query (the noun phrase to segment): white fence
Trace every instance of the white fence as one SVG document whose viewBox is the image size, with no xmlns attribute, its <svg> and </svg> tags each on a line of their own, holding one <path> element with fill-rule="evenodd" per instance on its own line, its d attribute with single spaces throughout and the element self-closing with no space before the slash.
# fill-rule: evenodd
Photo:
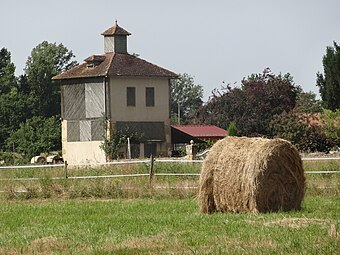
<svg viewBox="0 0 340 255">
<path fill-rule="evenodd" d="M 193 164 L 197 163 L 199 164 L 203 162 L 203 160 L 194 160 L 172 159 L 154 159 L 152 156 L 150 159 L 140 160 L 117 161 L 92 164 L 68 165 L 66 161 L 64 164 L 40 165 L 12 166 L 0 166 L 0 170 L 21 169 L 32 169 L 36 168 L 49 169 L 62 168 L 64 172 L 64 176 L 52 177 L 48 179 L 55 180 L 64 180 L 68 179 L 72 180 L 83 179 L 116 178 L 136 178 L 141 177 L 148 178 L 149 186 L 155 189 L 163 189 L 167 188 L 174 189 L 197 189 L 197 186 L 191 186 L 179 187 L 175 186 L 167 187 L 153 185 L 153 176 L 169 176 L 186 177 L 197 177 L 201 174 L 197 173 L 159 173 L 155 172 L 155 164 L 162 163 L 166 163 Z M 105 175 L 96 175 L 74 176 L 69 176 L 69 172 L 71 167 L 96 167 L 114 165 L 127 165 L 129 164 L 146 164 L 148 167 L 148 173 L 115 174 Z M 0 178 L 0 181 L 38 181 L 42 178 L 32 177 L 30 178 Z M 303 161 L 323 161 L 328 160 L 339 161 L 340 165 L 340 157 L 338 158 L 302 158 Z M 306 174 L 336 174 L 340 173 L 340 171 L 305 171 Z M 28 192 L 23 190 L 15 191 L 16 192 Z M 0 191 L 0 193 L 9 192 L 7 191 Z M 322 187 L 325 188 L 336 188 L 334 187 Z"/>
<path fill-rule="evenodd" d="M 154 165 L 157 163 L 202 163 L 204 160 L 195 160 L 173 159 L 154 159 L 152 156 L 150 159 L 142 160 L 137 160 L 119 161 L 99 163 L 85 164 L 72 165 L 68 165 L 66 160 L 64 164 L 38 165 L 12 166 L 0 166 L 0 170 L 13 169 L 21 169 L 44 168 L 50 168 L 50 169 L 58 167 L 60 168 L 64 168 L 64 177 L 52 177 L 51 180 L 68 179 L 86 179 L 109 178 L 139 177 L 144 177 L 148 176 L 151 183 L 153 176 L 199 176 L 199 173 L 154 173 Z M 113 165 L 142 164 L 140 163 L 149 164 L 149 173 L 121 174 L 106 175 L 84 176 L 69 176 L 69 172 L 68 167 L 93 167 Z M 33 178 L 0 178 L 0 181 L 31 181 L 40 180 L 40 178 L 31 177 Z M 339 160 L 340 162 L 340 157 L 334 157 L 332 158 L 302 158 L 303 161 L 314 161 Z M 305 174 L 331 174 L 340 173 L 340 171 L 305 171 Z"/>
</svg>

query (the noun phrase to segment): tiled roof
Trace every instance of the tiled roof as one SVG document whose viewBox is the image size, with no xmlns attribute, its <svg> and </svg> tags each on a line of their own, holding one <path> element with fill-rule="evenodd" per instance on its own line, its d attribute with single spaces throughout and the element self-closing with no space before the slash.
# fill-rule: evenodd
<svg viewBox="0 0 340 255">
<path fill-rule="evenodd" d="M 177 77 L 177 74 L 174 73 L 158 66 L 144 60 L 135 56 L 127 54 L 119 54 L 115 53 L 113 60 L 109 68 L 108 75 L 111 76 L 139 76 L 162 77 Z"/>
<path fill-rule="evenodd" d="M 90 62 L 101 62 L 96 65 L 92 67 L 88 67 L 88 63 L 84 63 L 77 66 L 67 71 L 57 75 L 51 78 L 55 80 L 68 79 L 78 78 L 99 77 L 107 76 L 136 77 L 157 77 L 176 78 L 177 74 L 132 55 L 119 53 L 110 52 L 103 55 L 94 55 L 89 57 L 84 60 Z"/>
<path fill-rule="evenodd" d="M 116 21 L 114 26 L 111 27 L 102 33 L 101 35 L 107 36 L 120 35 L 124 35 L 128 36 L 132 34 L 130 33 L 121 27 L 117 24 L 117 21 Z"/>
<path fill-rule="evenodd" d="M 227 131 L 223 129 L 213 125 L 172 125 L 171 127 L 181 131 L 194 137 L 200 138 L 209 137 L 223 137 L 227 135 Z"/>
</svg>

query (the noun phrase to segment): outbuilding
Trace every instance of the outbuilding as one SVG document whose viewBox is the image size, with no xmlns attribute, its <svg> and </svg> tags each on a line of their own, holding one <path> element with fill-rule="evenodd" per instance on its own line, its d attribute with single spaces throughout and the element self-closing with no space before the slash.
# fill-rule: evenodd
<svg viewBox="0 0 340 255">
<path fill-rule="evenodd" d="M 127 37 L 131 35 L 128 31 L 119 26 L 116 20 L 114 25 L 102 33 L 104 40 L 104 54 L 90 56 L 81 64 L 52 78 L 60 82 L 61 91 L 62 143 L 62 150 L 63 158 L 72 164 L 102 162 L 109 160 L 100 146 L 105 138 L 109 138 L 115 130 L 126 130 L 139 133 L 140 137 L 139 144 L 132 144 L 134 157 L 147 157 L 151 154 L 156 155 L 166 155 L 171 146 L 171 137 L 169 112 L 170 88 L 170 80 L 178 77 L 175 73 L 128 53 L 127 48 Z"/>
</svg>

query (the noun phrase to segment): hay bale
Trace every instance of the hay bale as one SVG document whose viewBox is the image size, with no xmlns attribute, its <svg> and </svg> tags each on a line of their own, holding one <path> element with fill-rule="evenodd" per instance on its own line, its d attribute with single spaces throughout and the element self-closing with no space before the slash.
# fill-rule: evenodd
<svg viewBox="0 0 340 255">
<path fill-rule="evenodd" d="M 200 208 L 203 213 L 222 212 L 250 212 L 254 213 L 261 212 L 299 210 L 304 196 L 305 186 L 305 180 L 304 173 L 300 156 L 297 150 L 287 141 L 280 139 L 248 138 L 243 137 L 227 137 L 218 142 L 214 145 L 203 163 L 200 177 L 199 198 Z"/>
</svg>

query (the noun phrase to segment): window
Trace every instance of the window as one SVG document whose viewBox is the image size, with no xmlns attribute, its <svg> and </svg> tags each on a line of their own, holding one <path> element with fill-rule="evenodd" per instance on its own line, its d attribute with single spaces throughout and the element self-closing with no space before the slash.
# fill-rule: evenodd
<svg viewBox="0 0 340 255">
<path fill-rule="evenodd" d="M 147 107 L 151 107 L 155 106 L 154 88 L 152 87 L 146 87 L 146 105 Z"/>
<path fill-rule="evenodd" d="M 102 141 L 105 133 L 104 129 L 102 125 L 102 119 L 94 119 L 92 120 L 75 120 L 77 121 L 71 120 L 67 121 L 67 142 L 92 141 Z"/>
<path fill-rule="evenodd" d="M 127 87 L 127 106 L 136 106 L 136 91 L 135 87 Z"/>
</svg>

